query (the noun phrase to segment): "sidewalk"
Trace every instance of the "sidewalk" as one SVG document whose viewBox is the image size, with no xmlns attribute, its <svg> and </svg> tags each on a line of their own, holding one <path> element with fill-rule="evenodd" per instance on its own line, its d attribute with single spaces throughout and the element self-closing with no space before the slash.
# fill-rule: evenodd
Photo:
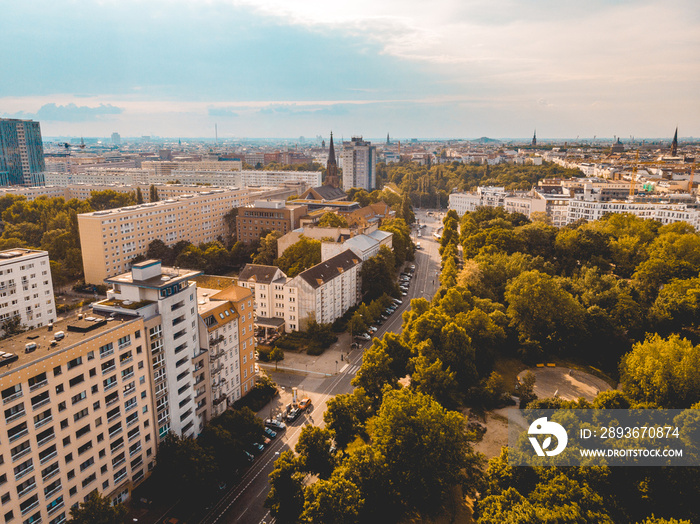
<svg viewBox="0 0 700 524">
<path fill-rule="evenodd" d="M 280 372 L 293 373 L 305 375 L 324 376 L 331 376 L 337 373 L 346 363 L 345 359 L 350 351 L 350 346 L 351 342 L 349 333 L 345 332 L 338 335 L 338 341 L 324 351 L 321 355 L 315 356 L 310 356 L 304 352 L 290 351 L 285 351 L 285 358 L 276 365 L 272 363 L 257 362 L 259 368 L 269 372 Z M 371 340 L 360 345 L 360 351 L 371 345 Z"/>
</svg>

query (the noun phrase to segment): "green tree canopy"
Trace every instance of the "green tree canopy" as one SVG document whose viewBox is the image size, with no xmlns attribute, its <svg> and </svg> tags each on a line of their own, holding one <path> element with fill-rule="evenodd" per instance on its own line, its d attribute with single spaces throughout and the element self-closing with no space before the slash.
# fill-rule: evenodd
<svg viewBox="0 0 700 524">
<path fill-rule="evenodd" d="M 337 227 L 346 228 L 348 227 L 348 223 L 346 219 L 338 214 L 330 211 L 323 214 L 320 219 L 318 223 L 318 227 Z"/>
<path fill-rule="evenodd" d="M 291 278 L 321 262 L 321 241 L 312 239 L 302 235 L 296 243 L 290 246 L 283 252 L 282 256 L 276 259 L 274 263 Z"/>
<path fill-rule="evenodd" d="M 253 264 L 272 265 L 277 257 L 277 240 L 282 236 L 281 232 L 274 230 L 261 239 L 260 246 L 256 254 L 253 258 Z"/>
<path fill-rule="evenodd" d="M 70 513 L 71 518 L 70 522 L 76 524 L 127 524 L 128 520 L 128 509 L 122 504 L 118 504 L 112 505 L 110 499 L 104 497 L 96 490 L 88 495 L 87 499 L 76 507 L 71 508 Z"/>
</svg>

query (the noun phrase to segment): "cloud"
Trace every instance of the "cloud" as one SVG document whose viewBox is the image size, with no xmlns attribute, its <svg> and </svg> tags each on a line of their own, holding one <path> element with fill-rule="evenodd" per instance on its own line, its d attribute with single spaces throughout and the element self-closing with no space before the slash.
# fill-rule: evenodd
<svg viewBox="0 0 700 524">
<path fill-rule="evenodd" d="M 229 108 L 208 108 L 208 115 L 212 117 L 222 117 L 227 118 L 238 117 L 239 115 L 238 113 Z"/>
<path fill-rule="evenodd" d="M 345 115 L 350 112 L 346 104 L 326 104 L 322 105 L 288 104 L 271 104 L 258 110 L 258 113 L 265 115 L 280 114 L 299 116 L 308 115 Z"/>
<path fill-rule="evenodd" d="M 105 115 L 117 115 L 123 113 L 123 108 L 108 104 L 101 104 L 97 107 L 81 106 L 71 103 L 64 105 L 58 105 L 54 103 L 49 103 L 41 106 L 39 110 L 35 113 L 29 113 L 22 111 L 9 116 L 16 118 L 29 119 L 35 119 L 41 121 L 76 122 L 81 122 L 101 120 Z"/>
</svg>

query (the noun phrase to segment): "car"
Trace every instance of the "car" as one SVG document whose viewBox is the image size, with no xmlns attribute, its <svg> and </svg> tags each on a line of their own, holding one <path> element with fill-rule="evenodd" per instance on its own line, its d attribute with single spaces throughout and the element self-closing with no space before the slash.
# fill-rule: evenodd
<svg viewBox="0 0 700 524">
<path fill-rule="evenodd" d="M 253 462 L 255 458 L 250 452 L 246 451 L 244 451 L 245 456 L 246 458 L 249 462 Z"/>
<path fill-rule="evenodd" d="M 286 420 L 289 422 L 293 422 L 300 416 L 301 412 L 301 410 L 297 408 L 292 408 L 286 415 Z"/>
<path fill-rule="evenodd" d="M 366 333 L 361 333 L 357 335 L 355 335 L 355 339 L 364 340 L 362 341 L 367 341 L 371 340 L 371 336 Z"/>
<path fill-rule="evenodd" d="M 256 442 L 251 445 L 251 450 L 254 455 L 257 454 L 262 453 L 260 452 L 264 451 L 264 446 L 261 444 Z"/>
<path fill-rule="evenodd" d="M 352 342 L 350 345 L 350 349 L 355 349 L 359 348 L 359 344 L 355 342 Z"/>
<path fill-rule="evenodd" d="M 299 402 L 299 408 L 303 411 L 307 409 L 310 406 L 312 402 L 310 398 L 306 397 Z"/>
<path fill-rule="evenodd" d="M 395 311 L 391 309 L 391 308 L 387 308 L 384 310 L 387 315 L 389 315 Z"/>
<path fill-rule="evenodd" d="M 282 431 L 286 429 L 286 427 L 285 423 L 274 419 L 265 419 L 264 423 L 266 427 L 276 431 Z"/>
<path fill-rule="evenodd" d="M 409 267 L 410 270 L 415 270 L 416 266 L 413 264 L 412 263 Z"/>
<path fill-rule="evenodd" d="M 402 291 L 401 294 L 403 296 L 407 296 L 407 293 Z"/>
<path fill-rule="evenodd" d="M 379 318 L 373 322 L 377 326 L 379 326 L 383 324 L 383 320 L 380 318 Z"/>
<path fill-rule="evenodd" d="M 376 333 L 378 331 L 377 327 L 373 326 L 369 326 L 368 329 L 368 331 L 372 333 Z"/>
<path fill-rule="evenodd" d="M 380 319 L 381 318 L 384 320 L 388 320 L 388 316 L 384 315 L 380 315 Z"/>
<path fill-rule="evenodd" d="M 272 439 L 276 438 L 277 434 L 277 433 L 268 427 L 265 427 L 264 429 L 264 433 L 268 438 Z"/>
<path fill-rule="evenodd" d="M 401 299 L 395 298 L 393 300 L 394 303 L 399 304 L 399 305 L 403 303 Z"/>
<path fill-rule="evenodd" d="M 271 439 L 268 437 L 263 437 L 262 443 L 264 447 L 270 444 L 271 443 Z"/>
</svg>

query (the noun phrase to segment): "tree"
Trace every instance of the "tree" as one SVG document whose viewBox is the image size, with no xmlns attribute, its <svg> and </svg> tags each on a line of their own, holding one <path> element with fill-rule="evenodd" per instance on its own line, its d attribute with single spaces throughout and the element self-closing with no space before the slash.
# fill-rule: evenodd
<svg viewBox="0 0 700 524">
<path fill-rule="evenodd" d="M 298 470 L 317 475 L 322 479 L 328 479 L 333 471 L 335 463 L 334 458 L 330 450 L 332 442 L 332 433 L 327 429 L 323 429 L 312 425 L 308 425 L 303 428 L 298 441 L 295 447 L 295 451 L 299 454 L 298 461 Z"/>
<path fill-rule="evenodd" d="M 76 524 L 126 524 L 128 521 L 128 509 L 121 503 L 113 505 L 109 498 L 101 496 L 99 492 L 96 490 L 88 495 L 87 499 L 76 507 L 71 508 L 70 513 L 71 518 L 70 522 Z"/>
<path fill-rule="evenodd" d="M 3 338 L 7 338 L 25 332 L 28 328 L 22 324 L 20 315 L 15 315 L 5 320 L 0 323 L 0 330 Z"/>
<path fill-rule="evenodd" d="M 584 309 L 569 292 L 563 289 L 553 277 L 536 271 L 528 271 L 520 275 L 509 283 L 506 289 L 505 298 L 509 305 L 507 311 L 513 327 L 518 331 L 520 342 L 526 353 L 537 353 L 539 349 L 546 355 L 570 353 L 580 339 L 584 315 Z"/>
<path fill-rule="evenodd" d="M 385 246 L 381 246 L 379 253 L 364 262 L 360 271 L 362 282 L 362 292 L 366 295 L 367 299 L 371 300 L 380 296 L 385 293 L 392 295 L 396 293 L 397 287 L 394 278 L 395 259 L 393 253 Z"/>
<path fill-rule="evenodd" d="M 306 488 L 304 511 L 301 517 L 301 522 L 312 523 L 355 524 L 360 522 L 359 517 L 363 507 L 364 501 L 357 486 L 349 480 L 338 475 L 328 480 L 321 480 Z"/>
<path fill-rule="evenodd" d="M 175 260 L 175 263 L 178 267 L 192 269 L 204 269 L 206 264 L 204 254 L 200 248 L 194 245 L 190 245 L 179 254 Z"/>
<path fill-rule="evenodd" d="M 685 408 L 700 401 L 700 346 L 693 346 L 689 340 L 673 335 L 665 339 L 654 333 L 643 342 L 635 344 L 631 352 L 622 357 L 620 365 L 622 390 L 634 401 L 652 403 L 661 408 L 674 409 Z"/>
<path fill-rule="evenodd" d="M 141 188 L 139 187 L 138 186 L 136 190 L 135 199 L 137 204 L 143 204 L 144 202 L 143 194 Z"/>
<path fill-rule="evenodd" d="M 348 224 L 347 220 L 343 217 L 334 212 L 329 211 L 323 214 L 320 219 L 317 225 L 319 227 L 334 227 L 347 228 Z"/>
<path fill-rule="evenodd" d="M 269 476 L 270 489 L 264 504 L 269 509 L 272 516 L 282 523 L 296 523 L 304 508 L 304 499 L 303 474 L 298 471 L 298 461 L 291 450 L 282 453 L 275 463 L 275 468 Z"/>
<path fill-rule="evenodd" d="M 327 400 L 327 409 L 324 414 L 323 418 L 326 425 L 334 434 L 334 439 L 338 448 L 344 450 L 347 446 L 359 433 L 364 427 L 364 425 L 371 412 L 371 404 L 364 391 L 361 387 L 357 387 L 351 394 L 340 394 Z"/>
<path fill-rule="evenodd" d="M 87 201 L 91 208 L 96 211 L 112 209 L 132 205 L 136 203 L 136 201 L 132 193 L 124 193 L 111 190 L 105 190 L 103 191 L 92 191 L 90 197 Z"/>
<path fill-rule="evenodd" d="M 159 201 L 159 198 L 157 189 L 154 184 L 149 187 L 149 202 L 155 202 Z"/>
<path fill-rule="evenodd" d="M 282 256 L 274 261 L 274 264 L 287 274 L 288 277 L 292 278 L 307 269 L 321 262 L 321 250 L 322 248 L 321 241 L 315 240 L 302 235 L 296 243 L 290 246 L 283 252 Z"/>
<path fill-rule="evenodd" d="M 261 239 L 260 246 L 257 253 L 253 258 L 253 264 L 272 265 L 277 256 L 277 240 L 282 236 L 281 232 L 274 230 Z"/>
<path fill-rule="evenodd" d="M 203 254 L 205 265 L 204 269 L 207 274 L 216 275 L 225 274 L 230 268 L 229 262 L 230 262 L 229 254 L 221 242 L 216 241 L 209 244 Z"/>
<path fill-rule="evenodd" d="M 380 405 L 384 390 L 386 385 L 392 388 L 397 386 L 398 381 L 391 368 L 391 359 L 383 348 L 375 343 L 369 348 L 364 353 L 361 366 L 352 382 L 353 386 L 362 388 L 366 392 L 367 396 L 376 408 Z"/>
<path fill-rule="evenodd" d="M 279 361 L 283 360 L 285 356 L 284 352 L 280 347 L 276 346 L 270 351 L 270 352 L 268 356 L 269 360 L 275 362 L 276 366 L 275 369 L 277 372 L 277 366 Z"/>
<path fill-rule="evenodd" d="M 526 409 L 529 403 L 538 398 L 534 392 L 534 388 L 536 381 L 536 377 L 531 371 L 527 371 L 520 380 L 518 386 L 518 393 L 520 401 L 520 409 Z"/>
<path fill-rule="evenodd" d="M 377 415 L 371 422 L 372 447 L 379 455 L 387 482 L 384 494 L 388 502 L 400 508 L 414 509 L 429 514 L 434 513 L 442 507 L 439 501 L 444 501 L 453 487 L 467 476 L 476 475 L 481 461 L 475 457 L 467 440 L 463 416 L 457 412 L 447 411 L 430 396 L 404 389 L 387 392 Z M 466 486 L 466 492 L 473 493 L 476 486 Z"/>
<path fill-rule="evenodd" d="M 173 250 L 160 239 L 155 239 L 149 243 L 146 256 L 150 259 L 161 260 L 164 266 L 171 266 L 174 262 Z"/>
<path fill-rule="evenodd" d="M 224 223 L 226 227 L 227 234 L 226 239 L 227 240 L 226 245 L 229 246 L 234 242 L 235 242 L 237 233 L 236 227 L 236 223 L 238 214 L 238 208 L 231 208 L 223 217 Z"/>
<path fill-rule="evenodd" d="M 411 388 L 420 393 L 434 397 L 440 404 L 449 409 L 456 407 L 459 394 L 459 385 L 455 378 L 455 373 L 443 368 L 443 364 L 439 358 L 432 363 L 424 356 L 420 356 L 413 359 L 412 363 L 415 371 L 411 374 Z"/>
</svg>

